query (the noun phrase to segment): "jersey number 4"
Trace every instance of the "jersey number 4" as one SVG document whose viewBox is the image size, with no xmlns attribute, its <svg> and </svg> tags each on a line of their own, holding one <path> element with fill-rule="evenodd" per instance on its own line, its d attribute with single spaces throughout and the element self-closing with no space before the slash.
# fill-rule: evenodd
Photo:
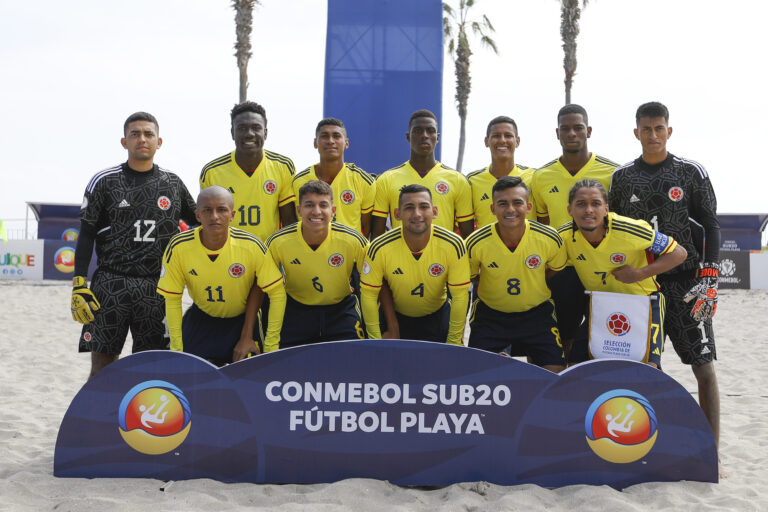
<svg viewBox="0 0 768 512">
<path fill-rule="evenodd" d="M 424 296 L 424 285 L 425 284 L 421 283 L 419 285 L 412 290 L 411 291 L 411 295 L 418 296 L 423 298 Z"/>
<path fill-rule="evenodd" d="M 156 227 L 156 220 L 137 220 L 133 225 L 136 229 L 136 233 L 133 241 L 138 242 L 153 242 L 157 239 L 152 235 Z M 145 229 L 142 235 L 142 226 Z"/>
</svg>

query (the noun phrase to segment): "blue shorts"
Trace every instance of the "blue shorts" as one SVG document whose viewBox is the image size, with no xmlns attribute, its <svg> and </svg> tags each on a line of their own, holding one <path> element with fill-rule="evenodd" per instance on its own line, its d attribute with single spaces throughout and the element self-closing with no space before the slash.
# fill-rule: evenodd
<svg viewBox="0 0 768 512">
<path fill-rule="evenodd" d="M 653 293 L 651 296 L 651 321 L 650 346 L 648 362 L 654 363 L 661 369 L 661 355 L 664 338 L 664 325 L 663 321 L 665 316 L 666 303 L 664 295 L 660 293 Z M 585 323 L 587 327 L 584 331 L 586 336 L 580 335 L 574 341 L 569 359 L 569 363 L 578 363 L 591 359 L 589 355 L 588 338 L 588 334 L 590 322 L 589 309 L 588 307 L 585 314 L 586 318 Z"/>
<path fill-rule="evenodd" d="M 305 305 L 288 296 L 281 331 L 280 348 L 285 348 L 321 342 L 360 339 L 365 338 L 358 300 L 354 294 L 350 294 L 337 304 L 325 305 Z"/>
<path fill-rule="evenodd" d="M 221 365 L 231 363 L 233 350 L 240 338 L 245 318 L 245 314 L 229 318 L 214 317 L 201 310 L 197 305 L 193 304 L 184 314 L 182 324 L 183 351 L 206 359 L 217 365 Z M 253 339 L 257 340 L 258 328 L 258 322 L 254 327 Z"/>
<path fill-rule="evenodd" d="M 507 313 L 494 310 L 478 299 L 474 302 L 470 319 L 470 328 L 469 347 L 500 353 L 509 348 L 512 356 L 524 355 L 529 357 L 531 362 L 539 366 L 552 365 L 565 365 L 564 353 L 557 326 L 552 302 L 548 300 L 526 311 Z"/>
<path fill-rule="evenodd" d="M 435 342 L 446 343 L 448 334 L 450 318 L 450 301 L 446 301 L 438 310 L 430 314 L 420 317 L 412 317 L 396 312 L 399 327 L 400 339 L 428 341 Z"/>
</svg>

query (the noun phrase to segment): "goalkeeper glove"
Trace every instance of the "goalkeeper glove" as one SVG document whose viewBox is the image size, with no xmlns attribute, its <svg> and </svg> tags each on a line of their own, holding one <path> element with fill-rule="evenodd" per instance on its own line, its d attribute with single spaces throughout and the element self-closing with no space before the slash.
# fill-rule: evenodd
<svg viewBox="0 0 768 512">
<path fill-rule="evenodd" d="M 718 263 L 704 263 L 699 273 L 700 282 L 691 289 L 683 299 L 686 303 L 695 300 L 693 307 L 690 313 L 693 318 L 698 321 L 704 321 L 714 316 L 717 306 L 719 267 Z"/>
<path fill-rule="evenodd" d="M 71 306 L 71 312 L 74 320 L 82 324 L 88 324 L 94 321 L 94 317 L 93 313 L 101 307 L 93 292 L 87 288 L 87 282 L 85 277 L 79 276 L 75 276 L 73 280 L 73 286 Z"/>
</svg>

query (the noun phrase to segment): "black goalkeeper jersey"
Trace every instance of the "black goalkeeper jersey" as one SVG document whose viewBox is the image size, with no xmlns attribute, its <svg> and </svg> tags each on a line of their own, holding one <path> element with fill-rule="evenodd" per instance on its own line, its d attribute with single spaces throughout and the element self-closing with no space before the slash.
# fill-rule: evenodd
<svg viewBox="0 0 768 512">
<path fill-rule="evenodd" d="M 700 261 L 718 262 L 720 239 L 719 223 L 716 213 L 716 197 L 706 170 L 699 163 L 669 154 L 663 162 L 651 165 L 639 158 L 615 170 L 612 176 L 609 198 L 610 209 L 618 214 L 647 221 L 656 230 L 672 237 L 688 251 L 686 262 L 664 274 L 671 275 L 686 272 L 698 267 Z"/>
<path fill-rule="evenodd" d="M 179 232 L 178 220 L 182 219 L 190 224 L 196 223 L 194 213 L 195 203 L 181 179 L 176 175 L 155 165 L 150 171 L 140 172 L 130 169 L 126 163 L 98 172 L 87 185 L 79 217 L 83 224 L 94 228 L 98 267 L 115 273 L 138 277 L 159 277 L 163 253 L 171 237 Z"/>
</svg>

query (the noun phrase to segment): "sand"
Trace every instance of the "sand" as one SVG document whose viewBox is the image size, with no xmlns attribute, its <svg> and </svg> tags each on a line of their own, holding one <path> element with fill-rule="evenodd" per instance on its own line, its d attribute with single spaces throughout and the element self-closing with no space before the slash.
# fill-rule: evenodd
<svg viewBox="0 0 768 512">
<path fill-rule="evenodd" d="M 533 485 L 508 487 L 479 482 L 469 482 L 436 489 L 405 488 L 379 480 L 351 479 L 329 484 L 301 485 L 226 484 L 209 480 L 193 480 L 168 483 L 150 479 L 66 479 L 53 477 L 53 456 L 58 428 L 67 407 L 89 374 L 90 355 L 77 353 L 78 324 L 72 321 L 69 310 L 70 286 L 61 282 L 0 282 L 0 380 L 0 510 L 38 510 L 76 511 L 175 510 L 212 511 L 248 509 L 261 510 L 395 511 L 460 510 L 619 510 L 624 511 L 733 510 L 768 511 L 768 423 L 768 391 L 761 389 L 766 380 L 768 353 L 764 348 L 768 338 L 760 326 L 768 311 L 768 290 L 721 290 L 720 306 L 714 322 L 720 360 L 716 364 L 721 393 L 721 469 L 727 476 L 717 484 L 687 482 L 639 484 L 619 492 L 611 488 L 579 485 L 550 490 Z M 696 383 L 689 368 L 682 365 L 670 345 L 661 359 L 665 370 L 696 397 Z"/>
</svg>

